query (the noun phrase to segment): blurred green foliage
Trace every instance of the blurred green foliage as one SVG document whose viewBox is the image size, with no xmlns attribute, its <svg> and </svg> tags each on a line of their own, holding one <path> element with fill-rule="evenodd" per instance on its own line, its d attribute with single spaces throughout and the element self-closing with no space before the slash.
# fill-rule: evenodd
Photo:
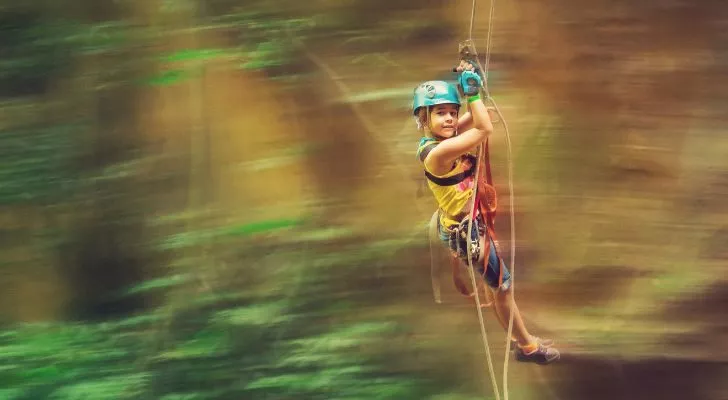
<svg viewBox="0 0 728 400">
<path fill-rule="evenodd" d="M 352 318 L 356 300 L 333 301 L 338 279 L 364 263 L 377 263 L 402 247 L 400 242 L 383 241 L 367 249 L 345 246 L 338 252 L 309 250 L 315 245 L 350 238 L 348 230 L 303 228 L 306 221 L 281 219 L 209 228 L 186 225 L 165 235 L 149 251 L 180 260 L 167 271 L 106 296 L 125 298 L 152 294 L 168 298 L 161 305 L 121 318 L 103 318 L 102 322 L 83 321 L 8 325 L 0 336 L 0 399 L 167 399 L 275 398 L 344 399 L 424 398 L 426 389 L 414 374 L 391 375 L 381 350 L 386 336 L 397 330 L 397 323 L 368 318 Z M 67 203 L 80 189 L 90 185 L 98 189 L 82 193 L 109 196 L 120 179 L 139 177 L 138 159 L 103 161 L 94 172 L 80 161 L 88 157 L 91 124 L 19 122 L 0 131 L 0 205 Z M 154 40 L 159 30 L 135 26 L 123 19 L 86 23 L 50 16 L 42 10 L 0 13 L 0 78 L 3 97 L 42 96 L 48 84 L 69 72 L 69 66 L 83 58 L 122 53 Z M 239 60 L 239 68 L 265 70 L 286 65 L 294 56 L 291 40 L 312 27 L 311 20 L 287 17 L 261 6 L 261 11 L 209 7 L 216 15 L 198 15 L 196 29 L 224 29 L 234 37 L 229 47 L 185 49 L 112 63 L 104 62 L 108 69 L 94 71 L 107 88 L 127 83 L 128 75 L 114 73 L 140 62 L 155 61 L 171 67 L 143 82 L 149 85 L 171 85 L 195 77 L 203 63 L 223 57 Z M 199 253 L 210 246 L 244 249 L 222 251 L 233 270 L 247 276 L 213 281 L 213 289 L 201 290 L 199 277 L 187 265 L 200 261 Z M 250 254 L 260 241 L 289 250 L 249 265 Z M 122 219 L 130 215 L 116 211 L 121 206 L 103 202 L 104 215 Z M 125 229 L 124 221 L 105 220 L 106 229 Z M 168 2 L 166 12 L 185 10 Z M 213 271 L 215 267 L 196 264 L 195 269 Z M 60 229 L 53 234 L 68 235 L 74 230 Z M 92 95 L 97 87 L 87 86 Z M 130 200 L 123 196 L 114 202 Z M 103 135 L 93 140 L 108 140 Z"/>
<path fill-rule="evenodd" d="M 331 302 L 336 296 L 336 278 L 341 272 L 355 273 L 378 261 L 383 255 L 401 248 L 402 243 L 387 241 L 370 245 L 356 253 L 359 262 L 351 263 L 352 248 L 326 254 L 329 261 L 322 265 L 320 261 L 323 254 L 310 246 L 323 236 L 317 230 L 269 238 L 285 248 L 289 240 L 296 244 L 285 256 L 285 263 L 279 266 L 280 259 L 264 259 L 263 265 L 243 269 L 247 274 L 264 276 L 257 284 L 237 276 L 209 292 L 199 292 L 195 282 L 180 275 L 149 281 L 128 290 L 125 295 L 134 295 L 144 291 L 161 291 L 174 295 L 164 305 L 145 313 L 103 322 L 77 322 L 16 325 L 0 333 L 0 380 L 3 399 L 147 399 L 305 398 L 310 399 L 426 399 L 431 388 L 413 373 L 393 370 L 391 358 L 407 357 L 410 350 L 402 349 L 392 355 L 387 337 L 395 337 L 401 329 L 398 323 L 388 320 L 355 317 L 357 296 L 363 299 L 363 291 L 346 303 Z M 259 223 L 255 230 L 257 236 L 273 233 L 283 224 L 272 220 L 264 230 Z M 271 284 L 288 275 L 287 287 Z M 342 232 L 335 240 L 350 240 L 350 236 Z M 256 288 L 262 285 L 273 289 L 260 293 Z M 395 274 L 383 279 L 397 279 Z"/>
<path fill-rule="evenodd" d="M 84 130 L 82 125 L 41 125 L 31 128 L 0 130 L 0 204 L 35 203 L 49 204 L 69 196 L 78 183 L 77 158 L 80 152 L 78 146 L 82 141 Z"/>
<path fill-rule="evenodd" d="M 360 70 L 372 66 L 407 73 L 392 55 L 412 42 L 429 43 L 434 39 L 456 43 L 453 28 L 434 12 L 418 13 L 425 6 L 406 0 L 296 2 L 292 1 L 174 1 L 159 2 L 159 15 L 147 26 L 129 17 L 132 2 L 79 2 L 79 9 L 39 2 L 13 8 L 6 1 L 0 11 L 0 108 L 5 111 L 0 131 L 0 207 L 11 216 L 15 206 L 41 206 L 50 217 L 59 204 L 70 204 L 59 217 L 43 226 L 44 242 L 25 251 L 43 254 L 47 260 L 62 259 L 68 281 L 93 273 L 119 273 L 109 280 L 133 276 L 120 287 L 104 288 L 94 300 L 141 299 L 143 307 L 82 319 L 32 324 L 5 324 L 0 332 L 0 400 L 71 399 L 469 399 L 470 388 L 460 386 L 463 380 L 449 379 L 460 371 L 446 366 L 461 362 L 442 343 L 407 337 L 407 318 L 414 314 L 402 298 L 401 287 L 412 287 L 410 269 L 397 264 L 415 252 L 425 254 L 424 235 L 418 239 L 390 237 L 384 231 L 365 237 L 355 235 L 349 227 L 329 225 L 319 219 L 258 219 L 252 214 L 217 220 L 194 208 L 163 216 L 144 207 L 146 199 L 166 190 L 152 184 L 187 185 L 186 164 L 149 185 L 149 166 L 167 156 L 144 153 L 132 123 L 119 129 L 136 100 L 127 91 L 192 82 L 211 61 L 225 60 L 238 69 L 262 71 L 269 78 L 307 74 L 294 38 L 312 45 L 325 41 L 345 59 Z M 561 146 L 564 137 L 572 138 L 559 126 L 521 140 L 539 145 L 521 148 L 517 176 L 535 175 L 533 190 L 557 197 L 565 188 L 581 195 L 605 182 L 592 178 L 593 169 L 579 168 L 588 184 L 569 182 L 577 148 Z M 641 308 L 651 310 L 655 297 L 680 295 L 713 278 L 698 265 L 670 259 L 674 266 L 642 285 Z M 613 311 L 607 303 L 580 309 L 587 326 L 572 324 L 569 334 L 580 332 L 612 351 L 621 338 L 633 339 L 633 332 L 598 328 Z M 598 212 L 590 211 L 584 198 L 573 208 L 582 213 L 583 232 L 574 248 L 600 242 L 589 233 L 615 229 L 593 224 L 594 213 L 606 219 L 639 221 L 639 215 L 614 219 L 606 200 Z M 226 39 L 213 46 L 159 51 L 155 46 L 169 38 L 211 31 Z M 349 103 L 373 103 L 405 98 L 409 89 L 383 88 L 377 83 L 346 98 Z M 49 114 L 49 86 L 69 81 L 77 92 L 62 99 L 72 111 Z M 290 154 L 256 161 L 249 173 L 289 163 Z M 83 287 L 69 287 L 82 294 L 101 286 L 92 274 Z M 151 261 L 135 276 L 134 250 Z M 4 226 L 3 236 L 21 242 L 38 234 L 21 235 Z M 83 252 L 102 254 L 85 262 L 90 270 L 75 270 Z M 331 92 L 322 85 L 321 93 L 306 93 L 307 98 L 330 98 Z M 34 113 L 14 113 L 20 102 L 36 109 Z M 425 351 L 442 357 L 422 358 L 418 346 L 431 346 Z M 433 56 L 419 47 L 411 53 L 429 60 Z M 549 236 L 554 219 L 538 227 Z M 7 261 L 2 254 L 0 266 L 23 264 L 20 260 Z M 344 108 L 324 110 L 341 117 Z M 597 150 L 594 158 L 612 156 Z M 549 269 L 549 278 L 562 278 Z M 21 269 L 31 277 L 39 272 Z M 80 67 L 87 76 L 76 76 Z M 345 122 L 354 131 L 357 123 Z"/>
<path fill-rule="evenodd" d="M 25 12 L 0 12 L 0 74 L 0 97 L 34 94 L 39 94 L 46 90 L 48 84 L 66 72 L 73 59 L 72 46 L 69 39 L 74 36 L 74 29 L 69 23 L 48 18 L 44 18 L 41 13 Z"/>
</svg>

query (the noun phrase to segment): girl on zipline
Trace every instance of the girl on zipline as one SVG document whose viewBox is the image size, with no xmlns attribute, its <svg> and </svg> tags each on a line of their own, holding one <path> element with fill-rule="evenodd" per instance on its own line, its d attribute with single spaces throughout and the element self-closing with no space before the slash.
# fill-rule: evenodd
<svg viewBox="0 0 728 400">
<path fill-rule="evenodd" d="M 428 186 L 439 206 L 438 231 L 441 240 L 449 246 L 453 256 L 466 264 L 471 263 L 490 288 L 494 311 L 500 324 L 507 332 L 510 317 L 513 312 L 513 321 L 511 349 L 515 347 L 516 359 L 520 361 L 547 364 L 559 359 L 560 353 L 552 346 L 552 341 L 530 335 L 525 326 L 517 306 L 513 300 L 510 274 L 503 260 L 499 257 L 493 237 L 492 217 L 485 215 L 495 211 L 495 190 L 483 180 L 479 180 L 477 194 L 473 193 L 474 185 L 474 175 L 478 161 L 473 154 L 494 130 L 487 108 L 479 95 L 482 80 L 470 62 L 462 61 L 457 69 L 460 84 L 467 99 L 468 111 L 460 115 L 459 92 L 455 85 L 444 81 L 428 81 L 417 86 L 414 92 L 413 113 L 419 130 L 423 135 L 418 145 L 417 156 L 423 164 Z M 467 234 L 471 218 L 472 201 L 479 200 L 482 207 L 492 207 L 489 212 L 484 208 L 476 207 L 471 234 Z M 468 261 L 468 249 L 472 253 Z"/>
</svg>

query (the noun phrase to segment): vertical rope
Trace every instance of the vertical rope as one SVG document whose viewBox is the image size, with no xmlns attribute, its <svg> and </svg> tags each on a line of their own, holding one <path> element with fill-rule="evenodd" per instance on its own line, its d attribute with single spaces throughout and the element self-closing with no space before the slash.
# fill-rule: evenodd
<svg viewBox="0 0 728 400">
<path fill-rule="evenodd" d="M 485 67 L 480 64 L 474 42 L 472 38 L 476 5 L 477 0 L 473 0 L 472 4 L 469 34 L 469 41 L 476 56 L 475 60 L 481 70 L 485 79 L 483 88 L 486 100 L 491 102 L 498 116 L 504 127 L 507 147 L 507 152 L 509 199 L 511 208 L 510 217 L 510 237 L 511 295 L 510 313 L 506 339 L 503 374 L 503 386 L 504 400 L 508 400 L 509 396 L 508 389 L 508 366 L 510 353 L 509 349 L 512 335 L 515 303 L 515 215 L 514 211 L 515 207 L 513 179 L 512 145 L 508 126 L 494 99 L 491 97 L 488 86 L 488 76 L 491 53 L 491 49 L 495 4 L 495 0 L 490 1 L 489 19 L 486 46 L 486 52 Z M 495 380 L 491 363 L 489 349 L 486 350 L 492 380 Z M 478 311 L 481 324 L 484 341 L 487 345 L 482 318 L 482 312 Z M 474 274 L 472 270 L 472 263 L 470 263 L 471 279 L 475 286 Z M 479 299 L 476 292 L 476 301 L 480 311 Z M 477 195 L 477 183 L 476 181 L 474 194 Z M 497 388 L 496 386 L 496 399 L 498 399 Z M 469 224 L 469 231 L 472 229 Z M 476 168 L 476 178 L 478 173 Z M 483 149 L 482 144 L 480 151 Z"/>
<path fill-rule="evenodd" d="M 507 158 L 509 181 L 510 215 L 511 234 L 510 241 L 510 259 L 511 289 L 511 309 L 506 338 L 506 350 L 504 358 L 503 377 L 504 399 L 508 400 L 508 395 L 507 382 L 508 376 L 509 350 L 512 335 L 515 304 L 515 213 L 513 179 L 512 147 L 507 124 L 505 120 L 502 116 L 494 100 L 491 100 L 498 115 L 503 124 L 506 133 L 507 151 Z"/>
<path fill-rule="evenodd" d="M 471 13 L 470 23 L 469 32 L 469 36 L 468 36 L 472 41 L 474 22 L 476 6 L 476 0 L 473 0 L 472 4 Z"/>
<path fill-rule="evenodd" d="M 510 313 L 506 339 L 503 372 L 503 386 L 504 400 L 509 400 L 508 385 L 508 370 L 510 355 L 509 349 L 511 342 L 513 326 L 515 303 L 515 243 L 516 239 L 515 234 L 515 203 L 513 177 L 512 144 L 508 126 L 506 121 L 503 117 L 495 101 L 486 90 L 487 98 L 493 105 L 500 120 L 504 126 L 507 151 L 507 157 L 510 210 L 510 251 L 511 295 Z M 490 59 L 495 6 L 495 0 L 490 0 L 490 6 L 487 41 L 486 48 L 486 56 L 484 72 L 487 81 Z"/>
<path fill-rule="evenodd" d="M 478 192 L 478 182 L 480 181 L 481 167 L 481 162 L 476 163 L 475 177 L 471 196 L 470 219 L 468 225 L 467 238 L 466 242 L 467 246 L 467 251 L 468 269 L 471 281 L 474 291 L 475 300 L 483 344 L 485 349 L 487 365 L 489 370 L 489 374 L 495 395 L 496 400 L 500 400 L 500 395 L 497 382 L 495 375 L 484 322 L 483 311 L 480 300 L 478 287 L 475 275 L 471 256 L 472 252 L 472 246 L 470 237 L 472 231 L 476 205 L 475 197 Z M 476 63 L 477 61 L 477 53 L 472 38 L 477 0 L 473 0 L 472 3 L 470 24 L 468 40 L 476 55 Z M 478 153 L 479 155 L 478 160 L 482 160 L 480 156 L 484 150 L 483 144 L 481 144 Z M 487 97 L 487 78 L 484 82 L 484 89 Z M 490 255 L 482 255 L 487 258 Z M 479 233 L 477 236 L 479 241 Z"/>
<path fill-rule="evenodd" d="M 495 5 L 495 0 L 491 0 L 490 3 L 489 19 L 488 32 L 486 44 L 486 58 L 485 62 L 484 75 L 487 81 L 488 76 L 488 72 L 491 53 L 491 40 L 492 36 Z M 485 93 L 489 95 L 488 91 Z"/>
</svg>

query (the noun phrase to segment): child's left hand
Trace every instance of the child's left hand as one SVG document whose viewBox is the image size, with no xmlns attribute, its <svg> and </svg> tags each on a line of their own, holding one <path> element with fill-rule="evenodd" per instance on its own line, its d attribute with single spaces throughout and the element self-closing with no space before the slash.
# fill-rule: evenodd
<svg viewBox="0 0 728 400">
<path fill-rule="evenodd" d="M 479 93 L 479 91 L 483 84 L 481 77 L 477 73 L 470 70 L 466 70 L 461 72 L 460 71 L 459 82 L 461 87 L 464 95 L 469 96 L 473 96 Z"/>
</svg>

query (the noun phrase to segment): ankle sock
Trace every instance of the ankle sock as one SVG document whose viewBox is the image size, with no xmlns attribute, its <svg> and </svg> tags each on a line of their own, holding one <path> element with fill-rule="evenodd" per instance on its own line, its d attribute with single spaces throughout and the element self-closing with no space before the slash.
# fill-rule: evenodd
<svg viewBox="0 0 728 400">
<path fill-rule="evenodd" d="M 527 345 L 523 346 L 519 345 L 519 348 L 526 354 L 530 354 L 538 350 L 538 343 L 535 341 L 533 341 Z"/>
</svg>

